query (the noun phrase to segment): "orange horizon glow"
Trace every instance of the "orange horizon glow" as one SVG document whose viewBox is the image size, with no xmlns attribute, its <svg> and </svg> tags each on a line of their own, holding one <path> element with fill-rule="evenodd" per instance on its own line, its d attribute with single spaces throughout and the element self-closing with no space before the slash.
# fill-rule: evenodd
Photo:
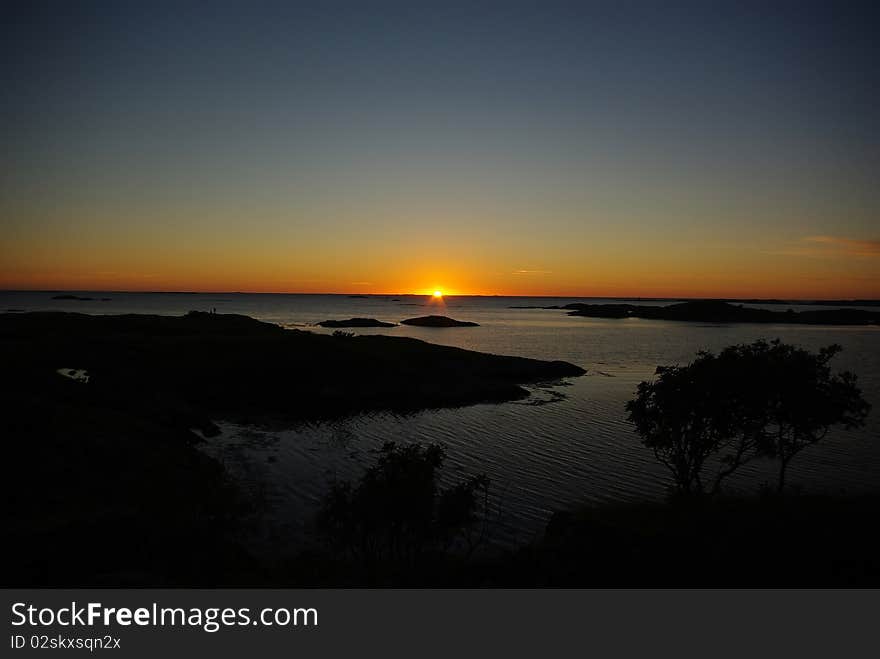
<svg viewBox="0 0 880 659">
<path fill-rule="evenodd" d="M 380 285 L 370 286 L 347 284 L 286 285 L 282 282 L 264 283 L 250 279 L 233 280 L 208 278 L 196 280 L 182 280 L 151 278 L 146 282 L 122 277 L 33 278 L 7 277 L 0 279 L 0 290 L 44 291 L 167 292 L 220 293 L 334 294 L 352 294 L 394 296 L 404 295 L 426 297 L 441 303 L 444 298 L 462 296 L 495 296 L 588 298 L 664 298 L 791 299 L 815 300 L 828 299 L 880 299 L 880 287 L 870 282 L 855 282 L 850 285 L 834 279 L 800 286 L 751 281 L 740 284 L 721 282 L 713 283 L 712 277 L 694 277 L 690 282 L 672 285 L 657 281 L 649 283 L 620 283 L 598 282 L 594 284 L 562 283 L 550 287 L 533 284 L 483 286 L 463 281 L 462 285 L 438 287 L 434 286 Z M 443 292 L 439 297 L 433 293 L 439 290 Z"/>
<path fill-rule="evenodd" d="M 495 254 L 484 250 L 489 239 L 475 235 L 473 241 L 427 243 L 413 238 L 402 245 L 372 235 L 345 244 L 338 242 L 299 248 L 295 238 L 285 236 L 238 240 L 237 235 L 214 236 L 215 243 L 199 243 L 198 238 L 159 244 L 124 233 L 122 237 L 68 234 L 38 241 L 18 240 L 0 244 L 0 290 L 228 293 L 232 292 L 328 294 L 411 295 L 431 297 L 486 296 L 633 298 L 826 299 L 880 299 L 880 252 L 872 241 L 842 241 L 825 237 L 755 246 L 744 244 L 679 244 L 659 239 L 624 245 L 576 236 L 548 244 L 541 259 L 527 258 L 536 250 L 524 239 L 495 244 Z"/>
<path fill-rule="evenodd" d="M 395 296 L 424 297 L 441 304 L 445 298 L 477 296 L 486 297 L 522 297 L 624 299 L 730 299 L 841 300 L 857 299 L 872 300 L 880 299 L 880 291 L 869 289 L 863 292 L 847 290 L 822 289 L 816 294 L 784 289 L 769 292 L 759 289 L 722 288 L 715 290 L 700 289 L 670 290 L 648 287 L 641 289 L 625 289 L 621 288 L 599 289 L 584 288 L 540 291 L 529 291 L 502 289 L 483 290 L 479 289 L 444 291 L 439 297 L 429 286 L 406 290 L 390 289 L 364 291 L 353 288 L 325 289 L 291 289 L 272 287 L 228 287 L 158 286 L 70 285 L 17 285 L 11 283 L 0 287 L 4 291 L 51 292 L 162 293 L 234 294 L 346 295 Z"/>
</svg>

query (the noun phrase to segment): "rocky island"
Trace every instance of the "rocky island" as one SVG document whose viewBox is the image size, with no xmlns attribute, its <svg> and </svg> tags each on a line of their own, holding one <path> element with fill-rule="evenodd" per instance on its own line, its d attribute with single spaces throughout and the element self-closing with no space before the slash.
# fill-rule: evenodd
<svg viewBox="0 0 880 659">
<path fill-rule="evenodd" d="M 352 318 L 345 320 L 327 320 L 317 323 L 318 326 L 329 328 L 360 328 L 383 327 L 396 327 L 395 323 L 384 322 L 371 318 Z"/>
<path fill-rule="evenodd" d="M 479 327 L 477 323 L 465 321 L 459 321 L 445 316 L 435 315 L 430 315 L 401 321 L 401 324 L 416 326 L 445 328 L 450 327 Z"/>
</svg>

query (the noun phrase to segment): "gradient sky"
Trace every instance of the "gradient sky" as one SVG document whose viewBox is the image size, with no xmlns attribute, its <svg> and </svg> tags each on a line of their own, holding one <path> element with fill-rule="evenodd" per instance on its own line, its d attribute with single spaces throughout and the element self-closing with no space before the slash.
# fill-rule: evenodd
<svg viewBox="0 0 880 659">
<path fill-rule="evenodd" d="M 405 293 L 441 289 L 451 293 L 595 296 L 880 297 L 880 51 L 877 14 L 868 3 L 560 2 L 529 3 L 310 3 L 8 2 L 3 4 L 0 202 L 0 288 Z"/>
</svg>

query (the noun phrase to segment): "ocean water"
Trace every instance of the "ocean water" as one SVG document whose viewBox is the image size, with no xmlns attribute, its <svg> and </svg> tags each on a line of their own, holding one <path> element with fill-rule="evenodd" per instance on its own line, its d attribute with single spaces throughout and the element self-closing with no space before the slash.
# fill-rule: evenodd
<svg viewBox="0 0 880 659">
<path fill-rule="evenodd" d="M 856 371 L 863 391 L 874 408 L 865 427 L 854 431 L 834 430 L 818 445 L 808 448 L 792 461 L 788 481 L 808 492 L 857 492 L 880 489 L 880 328 L 737 324 L 718 325 L 637 319 L 598 319 L 567 316 L 563 310 L 510 308 L 516 306 L 544 306 L 592 301 L 582 298 L 447 297 L 442 304 L 422 296 L 386 296 L 226 294 L 78 293 L 107 301 L 52 300 L 53 293 L 5 292 L 0 294 L 0 309 L 77 311 L 85 313 L 139 313 L 182 314 L 192 309 L 245 314 L 284 326 L 326 332 L 313 324 L 323 320 L 365 316 L 393 322 L 433 312 L 479 323 L 480 327 L 439 329 L 402 326 L 385 329 L 356 329 L 348 331 L 416 337 L 430 342 L 501 354 L 569 361 L 588 370 L 588 375 L 549 385 L 531 387 L 530 399 L 507 403 L 425 411 L 410 415 L 380 413 L 280 430 L 224 425 L 221 437 L 207 441 L 205 450 L 222 461 L 244 486 L 260 493 L 278 537 L 305 537 L 321 497 L 334 479 L 354 479 L 375 459 L 375 450 L 385 442 L 438 442 L 448 449 L 444 479 L 485 472 L 491 478 L 493 537 L 499 543 L 526 542 L 541 532 L 553 511 L 584 503 L 625 502 L 664 497 L 669 478 L 625 420 L 624 406 L 641 380 L 650 379 L 657 365 L 688 363 L 699 349 L 718 350 L 730 344 L 777 338 L 815 350 L 833 342 L 845 348 L 835 361 L 836 368 Z M 729 482 L 732 491 L 750 492 L 775 476 L 771 464 L 753 463 Z"/>
</svg>

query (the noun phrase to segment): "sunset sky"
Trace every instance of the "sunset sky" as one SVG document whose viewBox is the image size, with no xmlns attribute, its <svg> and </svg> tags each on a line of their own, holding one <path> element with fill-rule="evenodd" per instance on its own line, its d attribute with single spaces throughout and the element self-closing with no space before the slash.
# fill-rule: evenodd
<svg viewBox="0 0 880 659">
<path fill-rule="evenodd" d="M 855 3 L 603 3 L 251 2 L 227 3 L 3 3 L 0 204 L 0 289 L 425 293 L 598 296 L 880 298 L 880 51 L 876 13 Z"/>
</svg>

